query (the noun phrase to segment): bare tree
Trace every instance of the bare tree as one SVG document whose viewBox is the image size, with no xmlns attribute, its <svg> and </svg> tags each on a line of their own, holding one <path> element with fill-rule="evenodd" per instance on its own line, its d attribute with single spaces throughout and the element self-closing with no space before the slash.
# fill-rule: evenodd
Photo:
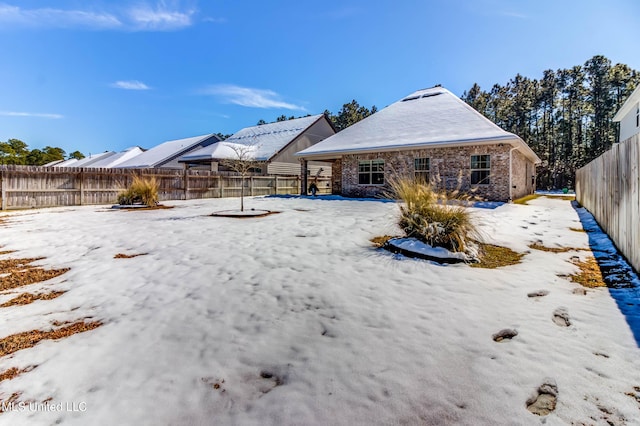
<svg viewBox="0 0 640 426">
<path fill-rule="evenodd" d="M 244 194 L 245 178 L 254 170 L 261 167 L 263 163 L 255 159 L 255 153 L 257 149 L 256 145 L 225 144 L 234 152 L 231 158 L 222 160 L 221 165 L 225 166 L 239 174 L 241 177 L 241 211 L 244 211 Z"/>
</svg>

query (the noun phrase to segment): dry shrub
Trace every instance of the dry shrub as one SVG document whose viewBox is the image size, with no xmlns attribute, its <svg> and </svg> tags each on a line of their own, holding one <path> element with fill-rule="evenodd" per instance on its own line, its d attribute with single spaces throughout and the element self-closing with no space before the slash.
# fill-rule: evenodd
<svg viewBox="0 0 640 426">
<path fill-rule="evenodd" d="M 447 193 L 434 191 L 430 185 L 407 178 L 395 178 L 390 181 L 390 196 L 403 202 L 400 208 L 401 216 L 398 224 L 408 237 L 413 237 L 432 246 L 443 247 L 455 252 L 463 252 L 467 250 L 469 241 L 478 237 L 476 228 L 471 219 L 471 214 L 465 207 L 469 199 L 457 191 Z"/>
<path fill-rule="evenodd" d="M 7 290 L 47 280 L 63 274 L 69 270 L 69 268 L 46 270 L 40 267 L 29 265 L 33 262 L 44 258 L 22 258 L 20 259 L 6 259 L 0 260 L 0 287 L 0 291 Z"/>
<path fill-rule="evenodd" d="M 118 195 L 118 203 L 122 205 L 144 204 L 150 207 L 154 207 L 158 204 L 159 198 L 158 194 L 159 188 L 159 183 L 155 177 L 146 177 L 134 176 L 131 185 L 124 191 Z"/>
<path fill-rule="evenodd" d="M 0 357 L 14 353 L 20 350 L 32 347 L 43 340 L 56 340 L 71 336 L 71 335 L 91 330 L 101 326 L 102 322 L 98 321 L 86 323 L 83 321 L 78 321 L 67 326 L 49 331 L 35 330 L 19 333 L 0 339 Z"/>
<path fill-rule="evenodd" d="M 17 305 L 24 305 L 32 303 L 36 300 L 51 300 L 56 298 L 60 296 L 66 292 L 63 291 L 54 291 L 54 292 L 34 294 L 30 293 L 24 293 L 0 305 L 0 307 L 7 307 Z"/>
</svg>

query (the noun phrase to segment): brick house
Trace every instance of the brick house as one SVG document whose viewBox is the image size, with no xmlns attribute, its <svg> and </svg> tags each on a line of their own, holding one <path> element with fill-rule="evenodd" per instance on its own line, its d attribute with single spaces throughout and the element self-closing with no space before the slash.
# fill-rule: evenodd
<svg viewBox="0 0 640 426">
<path fill-rule="evenodd" d="M 354 197 L 381 196 L 388 188 L 389 179 L 393 176 L 412 176 L 428 180 L 435 188 L 471 192 L 488 200 L 509 201 L 535 192 L 535 167 L 541 160 L 521 138 L 500 128 L 442 86 L 417 91 L 338 133 L 296 154 L 300 159 L 304 176 L 309 161 L 332 161 L 333 193 Z M 307 183 L 303 182 L 302 187 L 307 189 Z"/>
</svg>

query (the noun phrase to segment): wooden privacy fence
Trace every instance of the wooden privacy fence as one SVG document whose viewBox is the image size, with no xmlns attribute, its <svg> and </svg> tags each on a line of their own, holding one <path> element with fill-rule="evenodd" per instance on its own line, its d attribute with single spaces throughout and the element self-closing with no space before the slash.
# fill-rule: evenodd
<svg viewBox="0 0 640 426">
<path fill-rule="evenodd" d="M 639 171 L 640 159 L 640 135 L 636 135 L 620 143 L 616 144 L 608 151 L 577 171 L 576 180 L 576 191 L 577 201 L 593 214 L 599 224 L 637 271 L 640 271 L 640 175 Z"/>
<path fill-rule="evenodd" d="M 160 201 L 229 197 L 239 197 L 242 189 L 242 178 L 236 175 L 200 170 L 136 169 L 66 168 L 49 168 L 30 166 L 0 165 L 1 205 L 3 210 L 12 209 L 82 205 L 112 204 L 116 202 L 118 193 L 130 185 L 134 175 L 145 177 L 155 177 L 159 184 L 159 197 Z M 299 194 L 301 185 L 299 176 L 246 176 L 244 183 L 244 192 L 245 196 Z M 330 178 L 318 178 L 319 193 L 331 193 Z"/>
</svg>

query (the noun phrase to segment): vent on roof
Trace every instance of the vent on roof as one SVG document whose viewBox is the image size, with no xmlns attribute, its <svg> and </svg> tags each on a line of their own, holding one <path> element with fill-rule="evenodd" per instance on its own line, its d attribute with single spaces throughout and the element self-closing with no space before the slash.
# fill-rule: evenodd
<svg viewBox="0 0 640 426">
<path fill-rule="evenodd" d="M 420 98 L 419 94 L 418 96 L 414 96 L 408 97 L 404 99 L 402 99 L 402 103 L 403 102 L 414 100 Z"/>
<path fill-rule="evenodd" d="M 442 92 L 437 92 L 433 93 L 430 93 L 422 95 L 422 98 L 425 98 L 437 96 L 442 94 Z"/>
</svg>

